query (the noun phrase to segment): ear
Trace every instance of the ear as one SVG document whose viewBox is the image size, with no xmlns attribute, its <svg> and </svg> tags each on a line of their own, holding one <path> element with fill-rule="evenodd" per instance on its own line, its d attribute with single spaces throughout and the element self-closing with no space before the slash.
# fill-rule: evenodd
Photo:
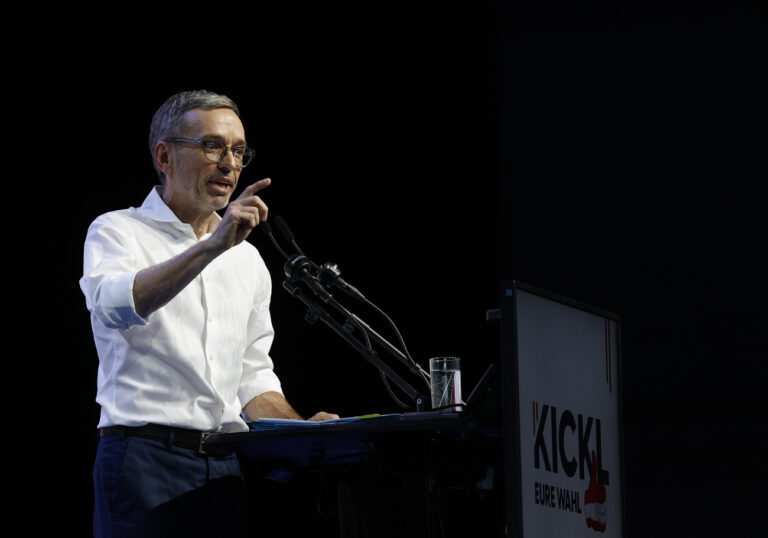
<svg viewBox="0 0 768 538">
<path fill-rule="evenodd" d="M 173 161 L 173 153 L 168 142 L 161 141 L 156 144 L 154 151 L 154 159 L 159 169 L 164 173 L 166 177 L 169 176 L 172 169 Z"/>
</svg>

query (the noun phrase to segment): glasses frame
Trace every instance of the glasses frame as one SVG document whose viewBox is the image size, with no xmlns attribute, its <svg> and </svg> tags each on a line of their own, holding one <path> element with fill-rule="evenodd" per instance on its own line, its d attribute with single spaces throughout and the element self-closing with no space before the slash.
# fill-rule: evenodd
<svg viewBox="0 0 768 538">
<path fill-rule="evenodd" d="M 249 146 L 243 145 L 237 145 L 233 146 L 225 144 L 219 140 L 213 139 L 183 138 L 172 137 L 163 139 L 163 142 L 196 144 L 200 146 L 203 151 L 204 156 L 210 161 L 216 163 L 221 162 L 227 151 L 231 151 L 235 157 L 234 149 L 238 148 L 242 148 L 245 152 L 244 156 L 247 155 L 247 160 L 245 159 L 238 165 L 238 168 L 242 169 L 248 166 L 255 154 L 255 150 Z M 225 147 L 225 151 L 221 155 L 219 159 L 215 160 L 210 157 L 206 151 L 206 144 L 210 143 L 214 143 L 219 144 Z"/>
</svg>

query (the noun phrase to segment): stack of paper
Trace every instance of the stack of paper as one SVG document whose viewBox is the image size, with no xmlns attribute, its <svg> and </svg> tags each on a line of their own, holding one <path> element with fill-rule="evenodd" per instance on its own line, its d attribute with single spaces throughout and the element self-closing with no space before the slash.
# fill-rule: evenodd
<svg viewBox="0 0 768 538">
<path fill-rule="evenodd" d="M 395 420 L 402 419 L 403 415 L 399 414 L 388 414 L 384 415 L 378 414 L 372 414 L 353 417 L 348 417 L 323 421 L 315 421 L 292 419 L 262 418 L 250 423 L 250 428 L 252 431 L 281 429 L 290 428 L 309 428 L 335 424 L 355 422 L 367 420 L 375 420 L 386 419 Z"/>
</svg>

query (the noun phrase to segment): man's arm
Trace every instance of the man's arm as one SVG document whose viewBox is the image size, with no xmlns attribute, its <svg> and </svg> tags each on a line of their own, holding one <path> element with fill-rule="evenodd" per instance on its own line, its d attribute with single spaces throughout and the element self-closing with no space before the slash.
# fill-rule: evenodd
<svg viewBox="0 0 768 538">
<path fill-rule="evenodd" d="M 133 296 L 136 313 L 141 317 L 145 317 L 166 304 L 188 285 L 210 262 L 223 252 L 243 241 L 254 227 L 267 218 L 267 207 L 255 193 L 269 185 L 271 180 L 267 178 L 248 186 L 238 198 L 229 204 L 223 218 L 209 240 L 200 242 L 186 251 L 163 263 L 141 270 L 136 274 L 133 285 Z"/>
<path fill-rule="evenodd" d="M 215 246 L 207 241 L 202 241 L 189 249 L 165 262 L 145 269 L 138 272 L 135 277 L 133 287 L 133 296 L 136 313 L 141 317 L 145 317 L 165 305 L 189 284 L 219 253 Z"/>
<path fill-rule="evenodd" d="M 266 392 L 252 399 L 243 409 L 246 415 L 249 419 L 254 421 L 260 418 L 280 418 L 302 420 L 303 419 L 286 400 L 283 395 L 277 392 Z M 308 420 L 318 421 L 338 419 L 339 415 L 323 412 L 319 412 Z"/>
</svg>

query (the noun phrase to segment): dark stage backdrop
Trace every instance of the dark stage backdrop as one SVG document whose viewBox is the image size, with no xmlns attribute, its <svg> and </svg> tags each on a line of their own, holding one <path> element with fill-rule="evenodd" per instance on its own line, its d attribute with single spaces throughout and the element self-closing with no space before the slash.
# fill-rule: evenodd
<svg viewBox="0 0 768 538">
<path fill-rule="evenodd" d="M 498 356 L 498 326 L 485 321 L 486 310 L 497 306 L 498 282 L 517 279 L 619 314 L 622 320 L 627 522 L 632 537 L 741 527 L 755 518 L 765 477 L 765 29 L 753 11 L 574 8 L 553 3 L 534 9 L 502 2 L 490 7 L 249 14 L 252 24 L 233 41 L 199 39 L 196 26 L 157 35 L 135 27 L 56 39 L 43 63 L 50 70 L 35 84 L 43 117 L 35 136 L 60 141 L 44 184 L 55 216 L 42 218 L 47 245 L 42 263 L 54 276 L 36 294 L 32 327 L 49 402 L 41 402 L 40 479 L 76 504 L 57 503 L 51 519 L 86 536 L 91 522 L 90 476 L 98 410 L 94 402 L 97 360 L 78 279 L 88 223 L 101 212 L 139 204 L 156 182 L 146 142 L 150 116 L 168 95 L 181 89 L 205 88 L 232 96 L 240 105 L 249 143 L 258 150 L 256 161 L 244 174 L 239 187 L 266 176 L 274 181 L 263 194 L 273 216 L 283 215 L 303 249 L 316 262 L 337 262 L 343 275 L 395 320 L 412 354 L 423 366 L 431 355 L 462 356 L 465 394 Z M 282 261 L 258 229 L 250 239 L 263 255 L 274 277 L 273 320 L 278 331 L 272 353 L 287 396 L 307 416 L 321 409 L 348 415 L 397 411 L 374 369 L 326 327 L 304 322 L 304 308 L 282 289 Z M 393 337 L 374 313 L 349 303 L 366 320 Z"/>
</svg>

